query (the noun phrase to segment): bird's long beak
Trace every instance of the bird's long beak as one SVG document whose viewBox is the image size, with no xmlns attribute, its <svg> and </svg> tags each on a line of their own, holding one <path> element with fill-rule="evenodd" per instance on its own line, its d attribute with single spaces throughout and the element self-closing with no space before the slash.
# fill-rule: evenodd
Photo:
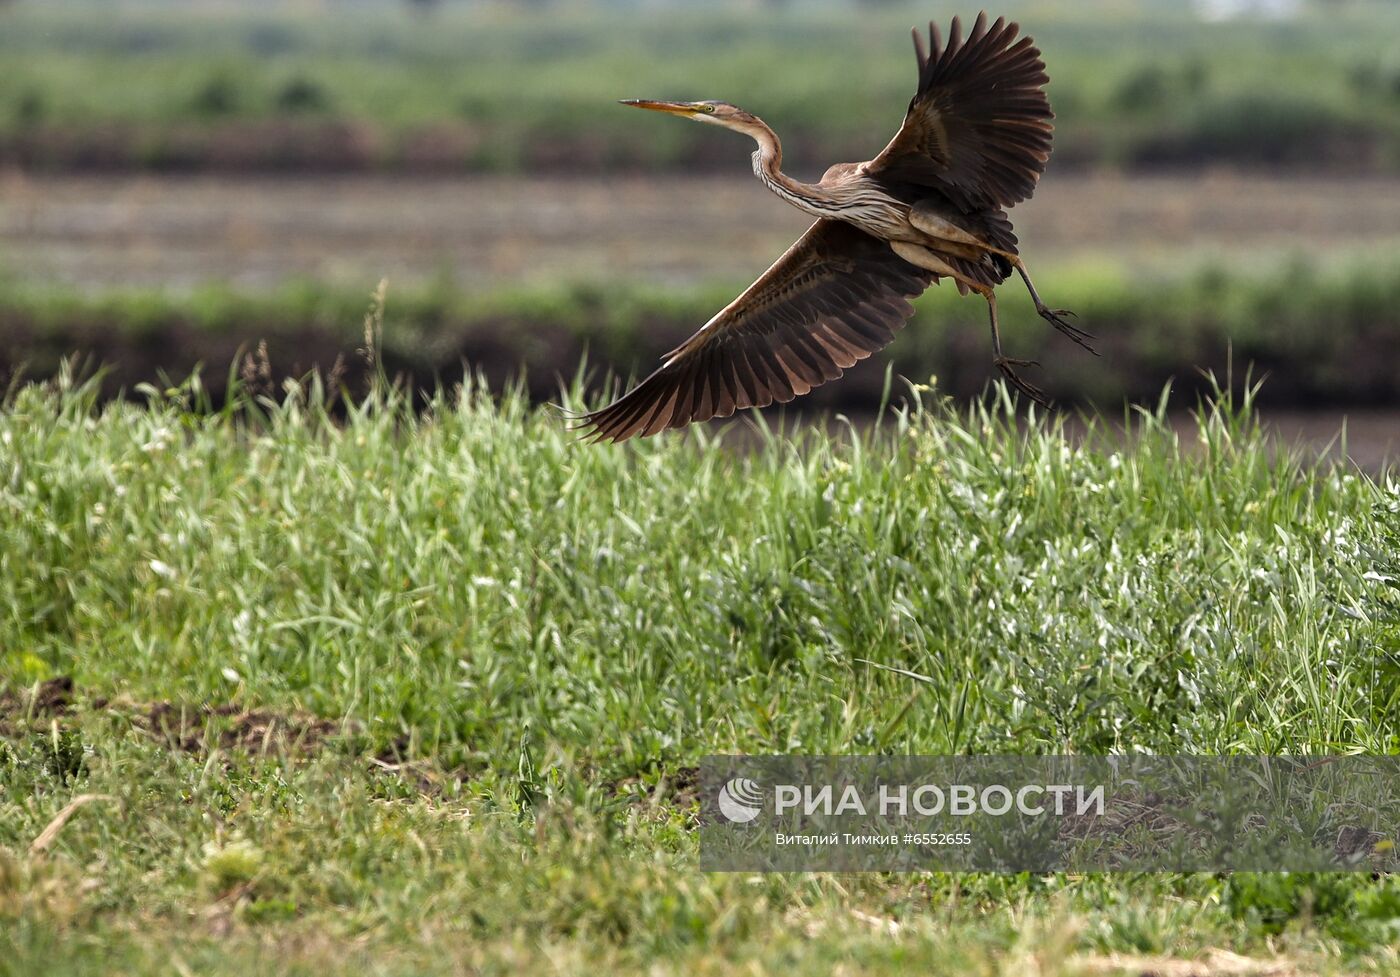
<svg viewBox="0 0 1400 977">
<path fill-rule="evenodd" d="M 700 110 L 694 102 L 678 102 L 638 99 L 620 100 L 620 104 L 656 111 L 685 116 L 696 115 Z"/>
</svg>

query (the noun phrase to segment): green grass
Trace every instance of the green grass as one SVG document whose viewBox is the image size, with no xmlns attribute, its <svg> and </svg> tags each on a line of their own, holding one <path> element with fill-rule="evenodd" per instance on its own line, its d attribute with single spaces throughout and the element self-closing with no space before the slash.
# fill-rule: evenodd
<svg viewBox="0 0 1400 977">
<path fill-rule="evenodd" d="M 610 105 L 617 97 L 724 97 L 764 116 L 787 138 L 789 164 L 810 167 L 873 155 L 896 128 L 914 80 L 908 26 L 951 14 L 921 3 L 862 10 L 845 5 L 793 6 L 781 13 L 729 7 L 612 12 L 583 6 L 540 12 L 450 7 L 434 17 L 411 17 L 400 3 L 380 8 L 233 12 L 226 6 L 124 4 L 114 10 L 69 3 L 56 10 L 32 1 L 0 10 L 0 151 L 34 166 L 201 167 L 426 167 L 499 170 L 695 166 L 715 161 L 713 143 L 698 127 L 662 126 Z M 1044 47 L 1050 68 L 1060 164 L 1225 161 L 1388 168 L 1400 162 L 1400 76 L 1388 45 L 1400 23 L 1391 4 L 1351 4 L 1283 22 L 1204 23 L 1174 5 L 1099 4 L 1005 3 Z"/>
<path fill-rule="evenodd" d="M 475 390 L 440 394 L 421 412 L 381 386 L 341 421 L 328 416 L 315 389 L 198 412 L 199 384 L 99 408 L 92 385 L 14 390 L 0 424 L 0 973 L 293 973 L 744 972 L 1078 973 L 1111 953 L 1195 958 L 1214 946 L 1291 960 L 1299 972 L 1394 972 L 1400 886 L 1361 876 L 702 876 L 685 773 L 705 752 L 1395 752 L 1400 685 L 1400 495 L 1353 473 L 1278 453 L 1262 440 L 1248 404 L 1203 406 L 1197 428 L 1179 439 L 1156 413 L 1135 414 L 1127 441 L 1100 425 L 1074 443 L 1057 422 L 1017 423 L 1005 405 L 961 415 L 925 390 L 921 406 L 865 433 L 720 436 L 705 430 L 619 447 L 577 445 L 550 414 Z M 28 846 L 77 794 L 95 794 L 39 853 Z M 66 709 L 28 691 L 59 674 L 76 682 Z M 857 659 L 933 676 L 921 684 Z"/>
</svg>

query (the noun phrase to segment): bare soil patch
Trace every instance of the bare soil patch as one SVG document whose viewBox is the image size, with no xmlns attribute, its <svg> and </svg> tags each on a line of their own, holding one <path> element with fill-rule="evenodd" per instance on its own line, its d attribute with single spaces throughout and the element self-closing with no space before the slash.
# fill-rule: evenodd
<svg viewBox="0 0 1400 977">
<path fill-rule="evenodd" d="M 143 708 L 134 718 L 136 723 L 174 748 L 186 752 L 203 752 L 212 745 L 225 750 L 240 750 L 255 754 L 272 752 L 299 754 L 315 753 L 331 738 L 344 732 L 340 724 L 306 713 L 281 713 L 265 709 L 248 709 L 230 704 L 192 706 L 167 702 L 157 702 Z"/>
<path fill-rule="evenodd" d="M 583 178 L 325 176 L 37 176 L 0 172 L 0 268 L 27 279 L 88 288 L 148 286 L 184 288 L 214 279 L 242 288 L 267 287 L 304 277 L 370 289 L 384 275 L 396 286 L 446 275 L 465 288 L 573 280 L 638 280 L 663 285 L 752 280 L 801 233 L 808 220 L 753 181 L 741 155 L 731 175 L 629 175 Z M 1304 254 L 1310 262 L 1336 250 L 1375 253 L 1400 249 L 1400 180 L 1229 172 L 1153 176 L 1051 172 L 1031 200 L 1013 211 L 1024 252 L 1046 290 L 1054 291 L 1047 267 L 1081 259 L 1121 260 L 1147 275 L 1215 253 L 1235 267 L 1282 254 Z"/>
<path fill-rule="evenodd" d="M 26 724 L 37 718 L 61 715 L 67 712 L 73 697 L 74 683 L 70 676 L 59 676 L 40 683 L 30 689 L 0 689 L 0 737 L 13 735 L 19 725 Z"/>
<path fill-rule="evenodd" d="M 331 739 L 358 731 L 358 726 L 350 726 L 305 712 L 252 708 L 229 703 L 187 704 L 172 702 L 128 703 L 99 697 L 84 702 L 77 694 L 73 678 L 65 675 L 46 680 L 33 687 L 0 691 L 0 737 L 15 737 L 34 725 L 36 721 L 64 717 L 75 718 L 83 710 L 110 710 L 129 716 L 134 726 L 181 752 L 204 752 L 212 748 L 259 754 L 273 752 L 306 756 L 321 751 Z"/>
<path fill-rule="evenodd" d="M 637 775 L 626 777 L 610 782 L 607 786 L 609 793 L 615 796 L 629 798 L 639 803 L 661 801 L 677 808 L 686 809 L 698 804 L 700 785 L 699 767 L 686 765 L 669 772 L 663 771 L 655 787 L 648 785 L 643 777 Z"/>
</svg>

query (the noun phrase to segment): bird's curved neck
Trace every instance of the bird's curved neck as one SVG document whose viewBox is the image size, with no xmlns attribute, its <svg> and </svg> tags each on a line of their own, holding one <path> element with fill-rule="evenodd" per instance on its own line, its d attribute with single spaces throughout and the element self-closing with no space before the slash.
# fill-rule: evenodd
<svg viewBox="0 0 1400 977">
<path fill-rule="evenodd" d="M 759 148 L 753 155 L 753 166 L 755 175 L 776 194 L 803 210 L 816 216 L 826 216 L 830 203 L 823 188 L 818 185 L 805 183 L 795 180 L 781 171 L 782 157 L 782 147 L 777 135 L 767 124 L 755 118 L 753 123 L 746 125 L 743 130 L 757 142 Z"/>
</svg>

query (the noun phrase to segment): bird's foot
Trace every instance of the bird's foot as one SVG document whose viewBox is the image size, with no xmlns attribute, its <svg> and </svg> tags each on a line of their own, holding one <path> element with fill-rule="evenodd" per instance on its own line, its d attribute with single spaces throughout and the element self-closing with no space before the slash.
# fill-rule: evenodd
<svg viewBox="0 0 1400 977">
<path fill-rule="evenodd" d="M 1043 391 L 1020 376 L 1016 371 L 1016 367 L 1037 367 L 1041 364 L 1036 361 L 999 356 L 994 358 L 994 364 L 1008 381 L 1036 404 L 1046 410 L 1053 410 L 1053 406 Z"/>
<path fill-rule="evenodd" d="M 1037 308 L 1038 314 L 1055 328 L 1083 348 L 1095 355 L 1099 355 L 1089 341 L 1094 338 L 1091 334 L 1067 321 L 1066 317 L 1077 318 L 1074 312 L 1062 309 L 1056 310 L 1042 306 Z"/>
</svg>

